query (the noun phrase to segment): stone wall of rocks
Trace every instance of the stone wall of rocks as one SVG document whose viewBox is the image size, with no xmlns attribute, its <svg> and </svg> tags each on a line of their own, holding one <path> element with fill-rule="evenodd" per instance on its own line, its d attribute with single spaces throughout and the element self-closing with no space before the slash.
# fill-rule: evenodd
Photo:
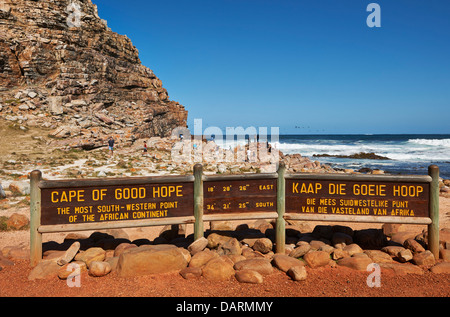
<svg viewBox="0 0 450 317">
<path fill-rule="evenodd" d="M 35 267 L 28 278 L 32 280 L 36 279 L 55 278 L 66 279 L 73 271 L 73 265 L 68 270 L 68 265 L 77 264 L 81 271 L 87 271 L 92 277 L 100 277 L 112 273 L 122 277 L 131 277 L 172 272 L 178 272 L 184 279 L 201 278 L 212 280 L 228 280 L 233 278 L 243 283 L 263 283 L 265 276 L 272 274 L 278 270 L 287 273 L 295 282 L 307 279 L 308 271 L 323 267 L 345 267 L 360 271 L 366 271 L 369 264 L 377 263 L 384 269 L 391 269 L 397 274 L 422 274 L 429 270 L 434 273 L 450 273 L 450 229 L 441 229 L 440 256 L 438 262 L 426 248 L 426 233 L 399 231 L 399 225 L 385 225 L 383 229 L 374 229 L 354 230 L 347 226 L 335 225 L 316 225 L 312 230 L 311 223 L 294 222 L 287 225 L 287 245 L 285 254 L 274 254 L 274 224 L 263 220 L 257 220 L 250 225 L 242 224 L 233 230 L 226 222 L 215 223 L 211 230 L 207 231 L 204 238 L 193 241 L 192 235 L 186 237 L 182 231 L 167 227 L 162 230 L 160 236 L 152 241 L 145 239 L 130 241 L 123 230 L 117 229 L 101 232 L 95 232 L 89 237 L 74 233 L 67 235 L 63 244 L 51 242 L 44 245 L 44 260 Z M 8 261 L 14 258 L 14 248 L 4 248 L 0 266 L 12 265 Z"/>
</svg>

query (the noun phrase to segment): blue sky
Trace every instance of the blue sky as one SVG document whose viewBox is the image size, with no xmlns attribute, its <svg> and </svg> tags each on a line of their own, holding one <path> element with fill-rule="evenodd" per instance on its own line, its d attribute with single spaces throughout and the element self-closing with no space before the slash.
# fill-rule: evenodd
<svg viewBox="0 0 450 317">
<path fill-rule="evenodd" d="M 194 119 L 203 119 L 203 130 L 209 126 L 226 127 L 279 127 L 281 134 L 353 133 L 450 133 L 450 1 L 399 0 L 379 1 L 351 0 L 180 0 L 146 1 L 92 0 L 98 7 L 100 17 L 107 20 L 109 28 L 120 34 L 126 34 L 138 49 L 142 63 L 154 71 L 168 91 L 170 98 L 184 105 L 189 112 L 188 124 L 192 129 Z M 381 28 L 369 28 L 365 22 L 369 14 L 366 9 L 370 2 L 379 3 L 381 10 Z"/>
</svg>

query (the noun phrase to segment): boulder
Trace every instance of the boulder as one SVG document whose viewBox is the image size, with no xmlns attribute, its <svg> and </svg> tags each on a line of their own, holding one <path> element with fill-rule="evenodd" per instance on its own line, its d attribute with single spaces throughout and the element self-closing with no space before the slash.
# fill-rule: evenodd
<svg viewBox="0 0 450 317">
<path fill-rule="evenodd" d="M 241 261 L 246 260 L 246 259 L 247 258 L 242 255 L 227 255 L 227 256 L 234 264 Z"/>
<path fill-rule="evenodd" d="M 6 222 L 6 225 L 8 229 L 13 230 L 20 230 L 25 228 L 29 225 L 29 221 L 28 217 L 22 214 L 14 213 L 13 213 Z"/>
<path fill-rule="evenodd" d="M 106 275 L 110 273 L 112 269 L 110 263 L 103 261 L 94 261 L 90 263 L 89 271 L 89 275 L 95 277 L 101 277 Z"/>
<path fill-rule="evenodd" d="M 284 254 L 275 254 L 272 260 L 272 265 L 284 272 L 287 272 L 291 267 L 296 266 L 304 266 L 304 262 Z"/>
<path fill-rule="evenodd" d="M 430 268 L 430 271 L 433 273 L 438 274 L 442 274 L 442 273 L 446 274 L 450 274 L 450 263 L 448 262 L 441 262 L 443 263 L 439 263 Z"/>
<path fill-rule="evenodd" d="M 228 255 L 240 255 L 242 254 L 242 250 L 240 242 L 235 238 L 231 238 L 223 244 L 219 244 L 218 250 L 219 254 Z"/>
<path fill-rule="evenodd" d="M 116 256 L 112 257 L 107 257 L 104 261 L 109 263 L 109 264 L 111 267 L 111 272 L 112 272 L 116 271 L 118 263 L 119 257 L 120 256 Z"/>
<path fill-rule="evenodd" d="M 68 263 L 60 267 L 57 274 L 60 279 L 66 280 L 69 276 L 73 277 L 87 271 L 87 267 L 85 263 L 81 261 L 74 261 L 70 263 Z"/>
<path fill-rule="evenodd" d="M 306 280 L 307 276 L 307 272 L 305 267 L 303 266 L 294 266 L 290 268 L 287 273 L 294 281 L 302 281 Z"/>
<path fill-rule="evenodd" d="M 365 250 L 364 253 L 367 254 L 370 259 L 375 263 L 388 263 L 393 262 L 393 260 L 390 255 L 382 251 L 378 250 Z"/>
<path fill-rule="evenodd" d="M 450 228 L 442 228 L 439 232 L 439 241 L 440 247 L 444 248 L 445 249 L 450 249 Z M 428 233 L 429 232 L 425 231 L 420 234 L 416 236 L 415 237 L 416 242 L 417 241 L 423 245 L 428 245 Z"/>
<path fill-rule="evenodd" d="M 212 251 L 208 249 L 205 249 L 205 250 L 198 252 L 194 255 L 191 258 L 191 259 L 189 263 L 189 267 L 200 267 L 204 266 L 207 262 L 214 258 L 218 258 L 219 256 L 217 253 Z"/>
<path fill-rule="evenodd" d="M 326 244 L 322 246 L 316 251 L 321 251 L 325 252 L 329 254 L 334 253 L 332 252 L 336 249 L 335 248 L 327 244 Z M 346 244 L 342 244 L 344 245 L 337 245 L 341 247 Z"/>
<path fill-rule="evenodd" d="M 324 251 L 312 251 L 305 254 L 303 258 L 308 265 L 308 266 L 312 268 L 316 268 L 328 265 L 331 259 L 330 258 L 330 254 Z"/>
<path fill-rule="evenodd" d="M 337 260 L 345 257 L 349 257 L 350 256 L 348 252 L 341 249 L 334 249 L 333 253 L 332 254 L 332 258 L 333 260 Z"/>
<path fill-rule="evenodd" d="M 412 250 L 407 249 L 403 249 L 397 253 L 396 257 L 400 263 L 401 262 L 404 263 L 409 261 L 413 259 L 413 255 L 411 251 Z"/>
<path fill-rule="evenodd" d="M 30 185 L 29 181 L 14 181 L 9 184 L 9 189 L 13 194 L 14 195 L 19 196 L 30 195 Z"/>
<path fill-rule="evenodd" d="M 409 238 L 405 240 L 403 244 L 404 247 L 410 250 L 414 253 L 424 252 L 425 250 L 421 244 L 414 239 L 413 238 Z"/>
<path fill-rule="evenodd" d="M 202 271 L 202 276 L 209 280 L 216 281 L 224 281 L 228 280 L 235 275 L 235 271 L 230 263 L 226 261 L 221 258 L 211 259 L 203 268 Z"/>
<path fill-rule="evenodd" d="M 234 229 L 233 226 L 232 222 L 228 221 L 211 221 L 210 224 L 210 228 L 211 230 L 224 231 L 230 231 Z"/>
<path fill-rule="evenodd" d="M 363 253 L 363 249 L 358 245 L 354 243 L 353 244 L 345 246 L 343 249 L 343 251 L 345 251 L 351 256 L 358 253 Z"/>
<path fill-rule="evenodd" d="M 65 255 L 65 251 L 53 250 L 48 250 L 43 253 L 43 260 L 48 261 L 46 260 L 51 260 L 57 262 Z M 64 264 L 60 264 L 58 265 L 62 265 Z"/>
<path fill-rule="evenodd" d="M 365 256 L 351 256 L 353 257 L 348 257 L 340 259 L 337 261 L 337 265 L 347 267 L 355 270 L 362 271 L 366 271 L 368 266 L 368 265 L 372 263 L 372 261 L 369 257 Z"/>
<path fill-rule="evenodd" d="M 445 248 L 449 249 L 450 243 L 450 228 L 442 228 L 439 232 L 439 243 Z"/>
<path fill-rule="evenodd" d="M 399 232 L 404 231 L 404 225 L 402 224 L 393 224 L 387 223 L 389 224 L 383 224 L 382 228 L 383 232 L 386 236 L 391 237 L 395 234 Z"/>
<path fill-rule="evenodd" d="M 80 249 L 80 242 L 76 241 L 70 246 L 68 250 L 66 250 L 62 256 L 57 260 L 57 264 L 61 266 L 62 266 L 72 261 Z"/>
<path fill-rule="evenodd" d="M 419 267 L 410 263 L 403 263 L 405 264 L 399 263 L 394 262 L 392 263 L 380 263 L 380 267 L 387 269 L 391 269 L 396 275 L 401 275 L 412 274 L 423 275 L 424 271 Z"/>
<path fill-rule="evenodd" d="M 267 254 L 268 252 L 272 251 L 273 247 L 273 244 L 271 240 L 267 238 L 259 238 L 261 239 L 257 239 L 253 245 L 253 250 L 260 252 L 263 254 Z"/>
<path fill-rule="evenodd" d="M 229 240 L 231 239 L 231 237 L 220 235 L 216 233 L 212 233 L 207 237 L 208 243 L 207 247 L 210 249 L 214 249 L 218 247 L 220 244 L 224 244 L 225 243 Z"/>
<path fill-rule="evenodd" d="M 405 250 L 405 248 L 401 246 L 386 246 L 381 249 L 381 251 L 385 252 L 391 256 L 394 257 L 396 257 L 398 253 Z"/>
<path fill-rule="evenodd" d="M 423 252 L 417 253 L 414 255 L 412 260 L 414 264 L 421 266 L 430 266 L 435 264 L 435 258 L 431 251 L 427 250 Z"/>
<path fill-rule="evenodd" d="M 191 279 L 198 278 L 202 276 L 202 269 L 199 267 L 186 267 L 180 271 L 180 275 L 185 279 Z"/>
<path fill-rule="evenodd" d="M 317 251 L 318 250 L 323 246 L 327 244 L 323 241 L 319 240 L 313 240 L 309 242 L 311 250 Z"/>
<path fill-rule="evenodd" d="M 137 245 L 130 243 L 125 242 L 120 244 L 115 248 L 114 253 L 114 257 L 119 257 L 123 252 L 127 252 L 125 251 L 131 249 L 138 247 Z"/>
<path fill-rule="evenodd" d="M 256 271 L 250 270 L 240 270 L 235 273 L 235 279 L 241 283 L 260 284 L 264 281 L 263 275 Z"/>
<path fill-rule="evenodd" d="M 262 233 L 265 234 L 266 230 L 269 229 L 273 229 L 273 227 L 271 223 L 266 220 L 256 220 L 252 225 L 251 227 L 258 230 Z"/>
<path fill-rule="evenodd" d="M 58 274 L 59 269 L 60 271 L 60 267 L 55 261 L 49 260 L 51 261 L 43 261 L 39 263 L 36 267 L 34 267 L 28 276 L 29 281 L 45 279 L 52 277 L 56 277 Z"/>
<path fill-rule="evenodd" d="M 445 262 L 450 262 L 450 250 L 448 249 L 440 249 L 439 255 L 440 253 L 440 258 Z"/>
<path fill-rule="evenodd" d="M 188 262 L 179 248 L 172 248 L 160 250 L 145 249 L 139 250 L 142 247 L 135 248 L 128 252 L 122 253 L 119 258 L 117 266 L 117 272 L 120 277 L 129 277 L 164 273 L 176 271 L 179 271 L 187 266 Z"/>
<path fill-rule="evenodd" d="M 87 249 L 85 252 L 79 253 L 75 256 L 75 260 L 85 262 L 88 268 L 90 267 L 90 263 L 94 261 L 102 261 L 104 260 L 106 256 L 106 251 L 101 248 L 95 247 L 94 247 Z"/>
<path fill-rule="evenodd" d="M 309 250 L 310 252 L 311 246 L 308 244 L 310 243 L 303 243 L 289 253 L 289 257 L 290 256 L 294 258 L 298 258 L 303 257 Z"/>
<path fill-rule="evenodd" d="M 237 271 L 244 270 L 248 270 L 255 271 L 261 274 L 266 275 L 273 273 L 273 268 L 270 262 L 270 260 L 263 258 L 254 258 L 252 259 L 248 259 L 241 261 L 238 262 L 234 264 L 234 269 Z"/>
<path fill-rule="evenodd" d="M 391 238 L 391 242 L 397 243 L 398 245 L 403 246 L 405 241 L 408 239 L 412 238 L 416 238 L 414 237 L 417 236 L 417 232 L 415 231 L 405 231 L 401 232 L 398 232 L 392 235 Z"/>
<path fill-rule="evenodd" d="M 245 246 L 242 250 L 242 255 L 246 258 L 248 259 L 253 258 L 265 258 L 265 256 L 261 253 L 253 250 L 253 249 L 246 247 Z"/>
<path fill-rule="evenodd" d="M 208 241 L 205 237 L 201 237 L 192 243 L 188 246 L 188 251 L 192 254 L 190 255 L 194 255 L 199 252 L 204 250 L 207 246 L 208 245 Z"/>
</svg>

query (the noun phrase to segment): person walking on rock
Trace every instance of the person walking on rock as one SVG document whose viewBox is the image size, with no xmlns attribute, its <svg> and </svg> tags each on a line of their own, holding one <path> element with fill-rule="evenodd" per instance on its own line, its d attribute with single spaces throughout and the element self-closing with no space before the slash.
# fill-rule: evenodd
<svg viewBox="0 0 450 317">
<path fill-rule="evenodd" d="M 110 153 L 111 158 L 114 154 L 114 146 L 115 142 L 113 138 L 111 137 L 109 137 L 108 144 L 109 149 Z"/>
<path fill-rule="evenodd" d="M 144 142 L 143 155 L 146 156 L 148 152 L 147 143 L 145 140 Z"/>
</svg>

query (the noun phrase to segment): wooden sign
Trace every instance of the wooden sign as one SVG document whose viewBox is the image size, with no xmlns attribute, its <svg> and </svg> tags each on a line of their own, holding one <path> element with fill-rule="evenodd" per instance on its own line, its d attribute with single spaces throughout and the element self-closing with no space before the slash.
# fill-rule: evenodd
<svg viewBox="0 0 450 317">
<path fill-rule="evenodd" d="M 270 174 L 203 176 L 201 164 L 194 166 L 194 176 L 148 177 L 138 178 L 50 181 L 42 180 L 42 173 L 38 170 L 31 172 L 30 219 L 30 262 L 33 267 L 42 259 L 42 234 L 47 233 L 161 225 L 194 223 L 194 239 L 202 238 L 204 231 L 203 222 L 228 219 L 276 219 L 276 243 L 277 253 L 285 253 L 285 219 L 355 222 L 427 224 L 430 249 L 437 258 L 439 254 L 439 169 L 436 165 L 429 166 L 429 176 L 403 176 L 316 174 L 285 174 L 286 166 L 281 163 L 277 173 Z"/>
<path fill-rule="evenodd" d="M 429 207 L 430 183 L 411 183 L 407 182 L 403 183 L 399 182 L 334 180 L 308 180 L 286 179 L 286 213 L 334 215 L 359 216 L 379 216 L 402 217 L 429 217 Z"/>
<path fill-rule="evenodd" d="M 84 223 L 107 222 L 165 218 L 189 216 L 193 216 L 193 183 L 167 183 L 163 184 L 114 185 L 107 186 L 83 187 L 41 188 L 41 225 L 73 224 Z"/>
<path fill-rule="evenodd" d="M 277 193 L 277 184 L 276 179 L 244 179 L 240 180 L 208 181 L 203 183 L 204 201 L 204 214 L 231 213 L 240 213 L 261 212 L 276 211 L 277 207 L 276 199 Z"/>
</svg>

